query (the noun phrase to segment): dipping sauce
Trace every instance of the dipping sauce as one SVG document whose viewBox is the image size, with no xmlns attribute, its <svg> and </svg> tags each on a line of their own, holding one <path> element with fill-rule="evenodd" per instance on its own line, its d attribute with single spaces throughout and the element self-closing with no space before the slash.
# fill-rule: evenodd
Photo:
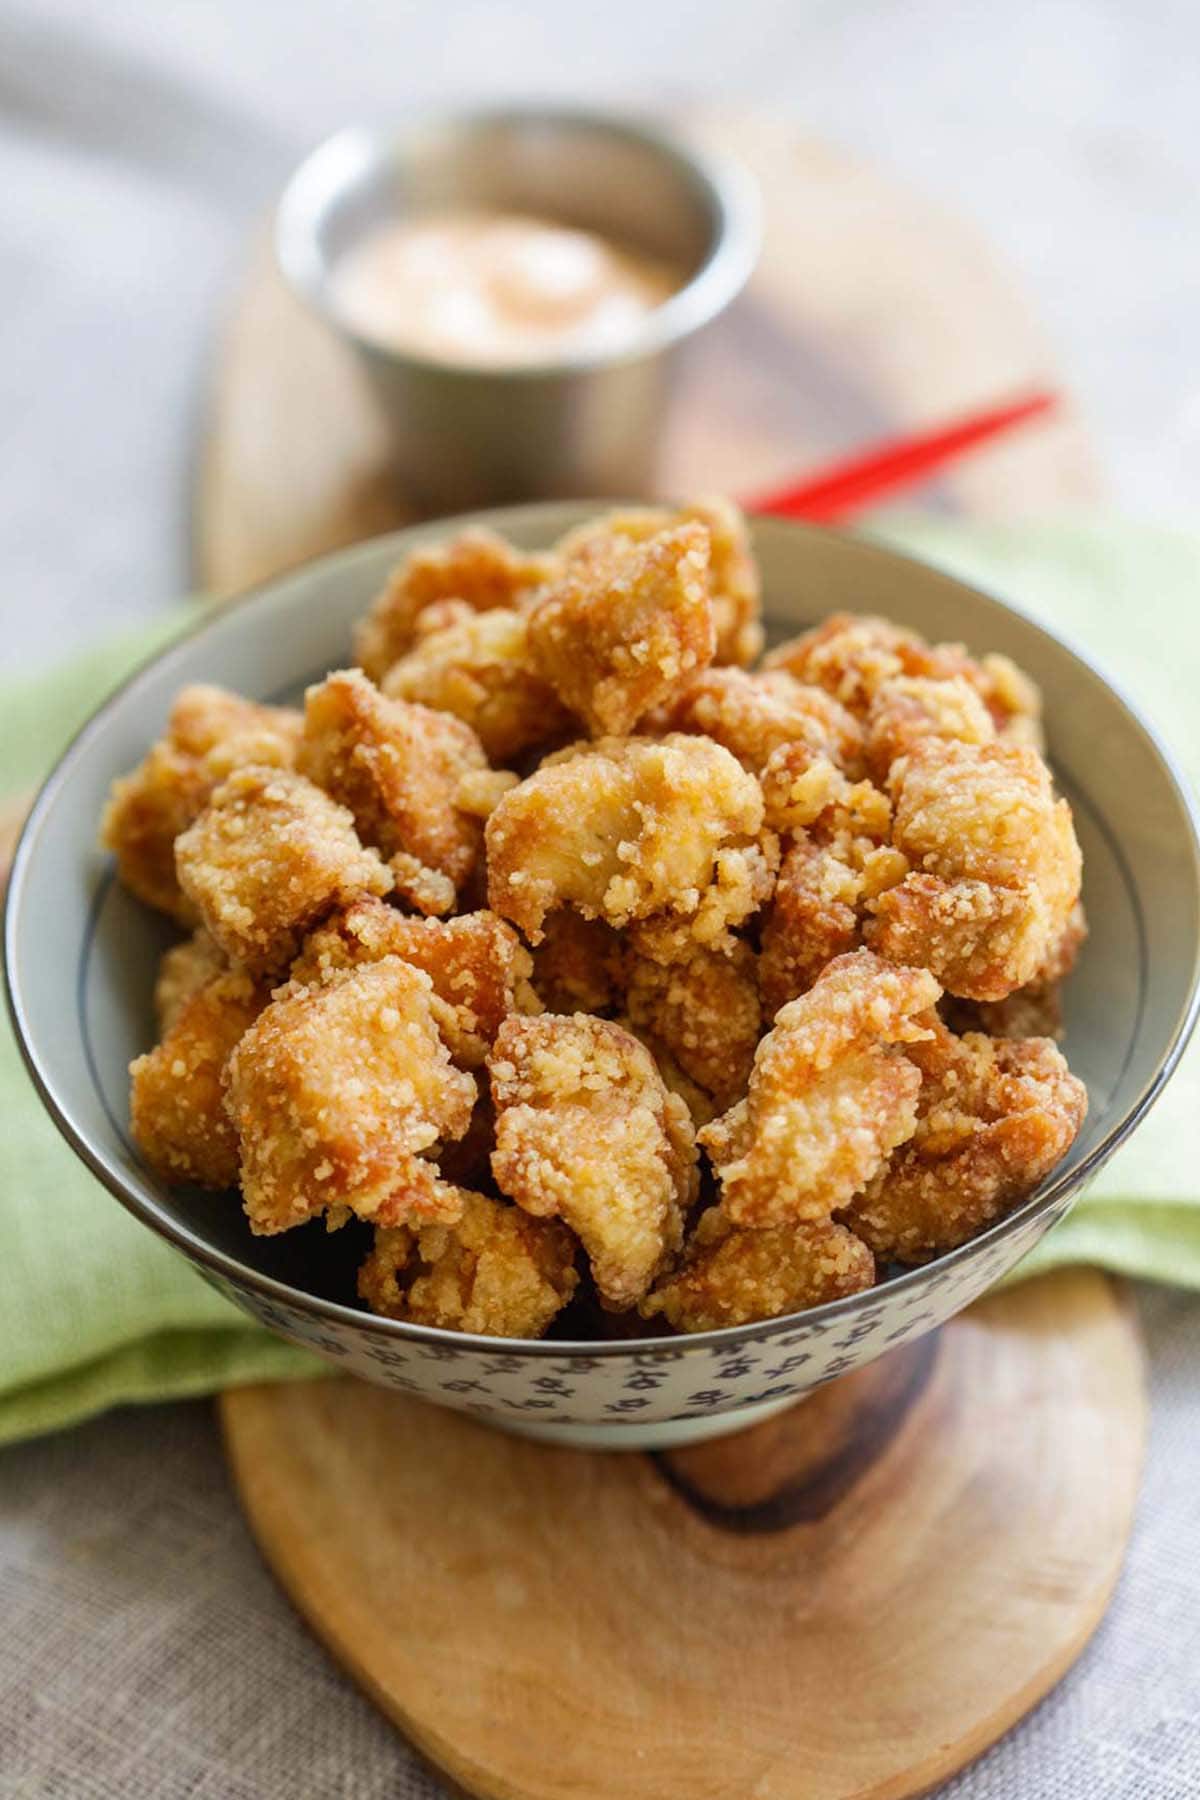
<svg viewBox="0 0 1200 1800">
<path fill-rule="evenodd" d="M 633 335 L 639 323 L 682 285 L 682 276 L 661 263 L 593 234 L 532 216 L 475 211 L 398 220 L 377 227 L 342 258 L 332 274 L 333 299 L 349 324 L 369 338 L 413 354 L 479 367 L 521 366 L 614 350 Z"/>
</svg>

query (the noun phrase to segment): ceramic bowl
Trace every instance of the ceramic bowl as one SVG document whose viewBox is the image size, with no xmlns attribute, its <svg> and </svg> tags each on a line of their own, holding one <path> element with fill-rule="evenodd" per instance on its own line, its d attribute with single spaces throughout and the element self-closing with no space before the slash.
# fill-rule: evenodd
<svg viewBox="0 0 1200 1800">
<path fill-rule="evenodd" d="M 129 1137 L 127 1063 L 153 1041 L 152 990 L 158 956 L 173 928 L 124 892 L 95 842 L 96 824 L 111 778 L 135 764 L 162 726 L 177 688 L 190 680 L 223 683 L 263 700 L 286 702 L 347 658 L 351 627 L 399 555 L 454 528 L 444 521 L 366 543 L 303 568 L 217 613 L 134 675 L 78 735 L 39 796 L 15 857 L 6 918 L 7 973 L 17 1034 L 44 1102 L 75 1151 L 120 1201 L 191 1260 L 228 1298 L 275 1332 L 359 1376 L 520 1431 L 577 1445 L 659 1447 L 737 1429 L 942 1323 L 988 1289 L 1034 1245 L 1147 1112 L 1175 1065 L 1195 1017 L 1200 936 L 1200 860 L 1189 800 L 1149 726 L 1085 658 L 1002 602 L 884 548 L 790 524 L 763 521 L 754 528 L 772 633 L 784 636 L 840 607 L 880 611 L 928 636 L 1010 654 L 1044 688 L 1053 762 L 1083 843 L 1090 936 L 1067 993 L 1067 1055 L 1090 1091 L 1090 1115 L 1068 1158 L 1030 1201 L 965 1247 L 863 1294 L 769 1322 L 686 1337 L 611 1342 L 511 1341 L 464 1336 L 370 1316 L 354 1304 L 351 1231 L 328 1236 L 319 1224 L 273 1238 L 253 1239 L 238 1206 L 199 1192 L 166 1188 L 143 1164 Z M 525 547 L 542 546 L 598 509 L 580 504 L 546 504 L 478 515 Z"/>
</svg>

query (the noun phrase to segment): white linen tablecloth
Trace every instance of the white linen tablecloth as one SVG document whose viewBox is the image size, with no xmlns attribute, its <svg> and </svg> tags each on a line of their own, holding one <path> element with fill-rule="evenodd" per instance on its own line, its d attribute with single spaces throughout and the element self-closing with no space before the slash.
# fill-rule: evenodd
<svg viewBox="0 0 1200 1800">
<path fill-rule="evenodd" d="M 540 93 L 656 104 L 704 93 L 774 105 L 874 156 L 976 218 L 1016 266 L 1047 319 L 1090 415 L 1122 505 L 1169 516 L 1194 505 L 1200 471 L 1200 269 L 1194 117 L 1200 14 L 1128 0 L 1019 0 L 1001 9 L 953 0 L 861 0 L 857 7 L 798 8 L 792 0 L 677 0 L 587 8 L 487 0 L 380 7 L 365 0 L 205 0 L 105 0 L 0 0 L 0 406 L 6 450 L 0 492 L 0 654 L 7 669 L 42 661 L 165 605 L 187 585 L 186 520 L 196 417 L 214 320 L 248 231 L 303 148 L 338 124 L 421 100 Z M 210 1406 L 193 1404 L 122 1413 L 0 1454 L 0 1796 L 41 1800 L 294 1800 L 294 1796 L 431 1797 L 445 1790 L 301 1627 L 258 1560 L 230 1491 Z M 1109 1617 L 1075 1670 L 1033 1716 L 944 1792 L 958 1800 L 1164 1800 L 1200 1794 L 1200 1307 L 1182 1295 L 1148 1289 L 1140 1296 L 1152 1364 L 1153 1420 L 1148 1467 L 1130 1559 Z"/>
</svg>

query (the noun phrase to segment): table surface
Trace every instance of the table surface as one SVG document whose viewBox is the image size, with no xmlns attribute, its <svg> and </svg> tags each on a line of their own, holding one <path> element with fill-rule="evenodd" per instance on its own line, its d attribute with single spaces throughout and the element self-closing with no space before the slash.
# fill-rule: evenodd
<svg viewBox="0 0 1200 1800">
<path fill-rule="evenodd" d="M 0 495 L 4 666 L 31 665 L 173 603 L 186 579 L 191 458 L 213 324 L 252 226 L 301 150 L 337 124 L 419 100 L 547 94 L 654 107 L 715 93 L 772 108 L 864 154 L 971 218 L 999 249 L 1050 327 L 1062 369 L 1080 396 L 1118 503 L 1139 514 L 1186 520 L 1200 485 L 1200 246 L 1195 90 L 1200 12 L 1168 0 L 1016 0 L 1004 8 L 937 0 L 798 7 L 793 0 L 674 0 L 591 9 L 491 0 L 381 8 L 367 0 L 265 0 L 145 9 L 140 0 L 0 0 L 0 402 L 11 445 Z M 192 1404 L 125 1413 L 0 1455 L 0 1793 L 74 1800 L 246 1800 L 279 1795 L 432 1796 L 443 1790 L 308 1637 L 259 1565 L 230 1492 L 209 1406 Z M 1182 1296 L 1147 1289 L 1140 1297 L 1150 1352 L 1154 1413 L 1146 1485 L 1128 1566 L 1109 1617 L 1076 1670 L 1019 1730 L 943 1792 L 965 1800 L 1035 1794 L 1061 1800 L 1153 1800 L 1200 1795 L 1200 1512 L 1200 1308 Z M 829 418 L 829 448 L 846 444 L 850 423 Z"/>
</svg>

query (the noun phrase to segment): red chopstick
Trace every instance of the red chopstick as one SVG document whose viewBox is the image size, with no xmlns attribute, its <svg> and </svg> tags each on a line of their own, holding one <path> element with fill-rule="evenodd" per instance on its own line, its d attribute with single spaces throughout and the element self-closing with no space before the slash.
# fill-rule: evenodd
<svg viewBox="0 0 1200 1800">
<path fill-rule="evenodd" d="M 1034 418 L 1055 411 L 1062 397 L 1049 389 L 1011 399 L 936 429 L 876 445 L 798 482 L 742 502 L 747 511 L 825 523 L 845 519 L 886 494 L 920 482 L 971 449 Z"/>
</svg>

